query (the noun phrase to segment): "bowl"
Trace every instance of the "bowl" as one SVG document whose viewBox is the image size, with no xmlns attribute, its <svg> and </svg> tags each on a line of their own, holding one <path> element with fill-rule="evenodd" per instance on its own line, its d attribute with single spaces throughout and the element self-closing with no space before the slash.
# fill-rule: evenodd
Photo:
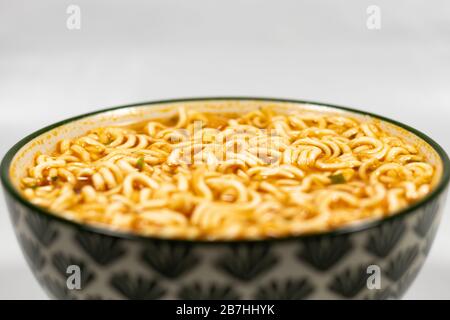
<svg viewBox="0 0 450 320">
<path fill-rule="evenodd" d="M 449 181 L 450 165 L 448 156 L 436 142 L 415 129 L 383 117 L 352 109 L 314 102 L 261 98 L 199 98 L 150 102 L 117 107 L 83 115 L 51 125 L 26 137 L 10 149 L 1 163 L 1 178 L 13 227 L 23 253 L 36 279 L 51 298 L 62 299 L 268 299 L 400 299 L 417 276 L 430 250 L 440 222 Z M 233 108 L 251 110 L 261 105 L 275 105 L 281 108 L 294 108 L 345 113 L 378 121 L 394 134 L 417 143 L 428 158 L 437 168 L 439 173 L 435 188 L 424 198 L 396 214 L 384 219 L 355 224 L 327 232 L 277 239 L 232 241 L 180 240 L 155 238 L 86 225 L 65 219 L 34 205 L 25 199 L 18 190 L 18 182 L 37 151 L 50 151 L 59 139 L 74 137 L 98 126 L 148 119 L 172 112 L 174 107 L 180 104 L 210 111 Z"/>
</svg>

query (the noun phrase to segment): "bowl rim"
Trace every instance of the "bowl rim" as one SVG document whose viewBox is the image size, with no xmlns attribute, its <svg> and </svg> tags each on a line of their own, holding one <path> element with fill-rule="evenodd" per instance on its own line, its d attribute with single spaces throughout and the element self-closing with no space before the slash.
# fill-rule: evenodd
<svg viewBox="0 0 450 320">
<path fill-rule="evenodd" d="M 298 241 L 306 239 L 325 237 L 335 237 L 360 232 L 377 227 L 385 223 L 400 219 L 433 201 L 444 192 L 450 180 L 450 159 L 444 149 L 430 137 L 420 131 L 402 123 L 380 115 L 365 111 L 332 104 L 312 101 L 269 97 L 231 96 L 213 97 L 195 97 L 158 100 L 115 106 L 79 115 L 51 124 L 24 137 L 7 151 L 0 165 L 1 181 L 5 189 L 13 199 L 29 209 L 46 218 L 53 219 L 80 230 L 120 239 L 146 241 L 165 241 L 175 243 L 208 244 L 208 245 L 221 244 L 260 243 L 270 243 L 290 241 Z M 19 191 L 13 185 L 9 173 L 12 160 L 20 149 L 35 138 L 49 131 L 68 123 L 111 111 L 129 108 L 174 103 L 210 101 L 231 101 L 229 100 L 244 101 L 258 101 L 303 104 L 331 108 L 374 118 L 397 126 L 415 135 L 423 140 L 438 154 L 443 166 L 443 170 L 439 182 L 432 192 L 417 202 L 388 217 L 357 223 L 326 231 L 314 232 L 305 234 L 271 238 L 251 239 L 220 239 L 216 240 L 200 239 L 187 239 L 158 237 L 123 231 L 82 223 L 59 216 L 46 209 L 33 204 L 23 197 Z"/>
</svg>

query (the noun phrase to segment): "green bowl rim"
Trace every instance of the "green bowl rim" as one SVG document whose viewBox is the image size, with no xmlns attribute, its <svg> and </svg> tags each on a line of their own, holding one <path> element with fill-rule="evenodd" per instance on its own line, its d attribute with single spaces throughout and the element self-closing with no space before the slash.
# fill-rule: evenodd
<svg viewBox="0 0 450 320">
<path fill-rule="evenodd" d="M 162 241 L 198 244 L 226 244 L 255 243 L 293 241 L 321 237 L 334 237 L 363 231 L 377 227 L 387 222 L 403 218 L 410 213 L 432 201 L 444 192 L 450 180 L 450 159 L 442 147 L 427 135 L 409 126 L 394 120 L 379 115 L 364 111 L 331 104 L 311 101 L 268 97 L 240 97 L 229 96 L 225 97 L 209 97 L 169 99 L 116 106 L 72 117 L 52 124 L 32 133 L 19 141 L 5 155 L 0 165 L 2 185 L 14 199 L 29 209 L 48 218 L 53 219 L 81 230 L 121 239 L 147 241 Z M 339 228 L 333 230 L 300 235 L 275 238 L 226 240 L 180 239 L 174 239 L 142 235 L 129 232 L 124 232 L 81 223 L 59 216 L 33 204 L 24 198 L 11 182 L 9 175 L 10 165 L 17 152 L 26 144 L 35 138 L 51 130 L 68 123 L 95 115 L 111 111 L 135 107 L 142 107 L 151 105 L 201 101 L 228 101 L 226 100 L 249 101 L 259 101 L 304 104 L 322 107 L 327 107 L 372 117 L 400 127 L 412 133 L 422 139 L 438 153 L 443 164 L 443 171 L 440 181 L 433 191 L 421 200 L 389 217 L 373 220 Z"/>
</svg>

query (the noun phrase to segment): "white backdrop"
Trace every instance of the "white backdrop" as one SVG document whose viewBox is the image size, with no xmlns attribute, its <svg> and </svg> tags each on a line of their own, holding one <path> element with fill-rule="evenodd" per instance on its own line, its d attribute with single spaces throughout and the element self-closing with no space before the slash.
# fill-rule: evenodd
<svg viewBox="0 0 450 320">
<path fill-rule="evenodd" d="M 434 138 L 450 151 L 450 2 L 445 0 L 426 1 L 422 0 L 317 0 L 313 1 L 285 0 L 189 0 L 116 1 L 108 0 L 42 0 L 38 1 L 0 0 L 0 157 L 20 138 L 50 123 L 78 114 L 109 106 L 155 99 L 201 96 L 243 95 L 306 99 L 352 106 L 388 116 L 416 127 Z M 20 252 L 11 228 L 4 202 L 2 197 L 0 203 L 0 298 L 42 299 L 46 297 L 33 278 Z M 434 247 L 424 268 L 406 297 L 410 299 L 450 298 L 450 205 L 447 211 Z M 72 3 L 81 8 L 81 30 L 68 30 L 66 26 L 66 9 Z M 366 29 L 367 7 L 373 4 L 381 8 L 381 29 L 376 31 Z"/>
</svg>

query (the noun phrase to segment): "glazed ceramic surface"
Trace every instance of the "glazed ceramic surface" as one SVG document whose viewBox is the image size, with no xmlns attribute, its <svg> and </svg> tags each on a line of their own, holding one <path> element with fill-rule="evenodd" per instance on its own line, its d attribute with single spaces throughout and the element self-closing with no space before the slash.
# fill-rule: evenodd
<svg viewBox="0 0 450 320">
<path fill-rule="evenodd" d="M 419 272 L 435 238 L 444 205 L 449 176 L 448 158 L 443 150 L 430 139 L 403 125 L 397 129 L 410 131 L 408 138 L 425 141 L 430 160 L 440 168 L 441 176 L 433 193 L 423 200 L 398 214 L 386 219 L 353 226 L 326 233 L 275 240 L 215 242 L 156 239 L 82 225 L 63 219 L 34 206 L 22 198 L 16 190 L 17 182 L 35 152 L 49 150 L 57 140 L 78 135 L 98 125 L 135 120 L 151 113 L 158 115 L 167 104 L 216 102 L 226 107 L 230 99 L 210 99 L 199 101 L 172 101 L 152 103 L 106 111 L 67 121 L 45 129 L 25 139 L 9 151 L 2 164 L 2 180 L 13 226 L 23 252 L 36 278 L 51 298 L 62 299 L 311 299 L 378 299 L 401 298 Z M 240 99 L 244 107 L 252 103 L 286 103 L 289 108 L 293 104 L 321 110 L 341 110 L 331 106 L 295 101 Z M 70 266 L 79 266 L 81 280 L 79 289 L 69 289 Z M 374 270 L 380 270 L 381 288 L 369 289 Z"/>
</svg>

